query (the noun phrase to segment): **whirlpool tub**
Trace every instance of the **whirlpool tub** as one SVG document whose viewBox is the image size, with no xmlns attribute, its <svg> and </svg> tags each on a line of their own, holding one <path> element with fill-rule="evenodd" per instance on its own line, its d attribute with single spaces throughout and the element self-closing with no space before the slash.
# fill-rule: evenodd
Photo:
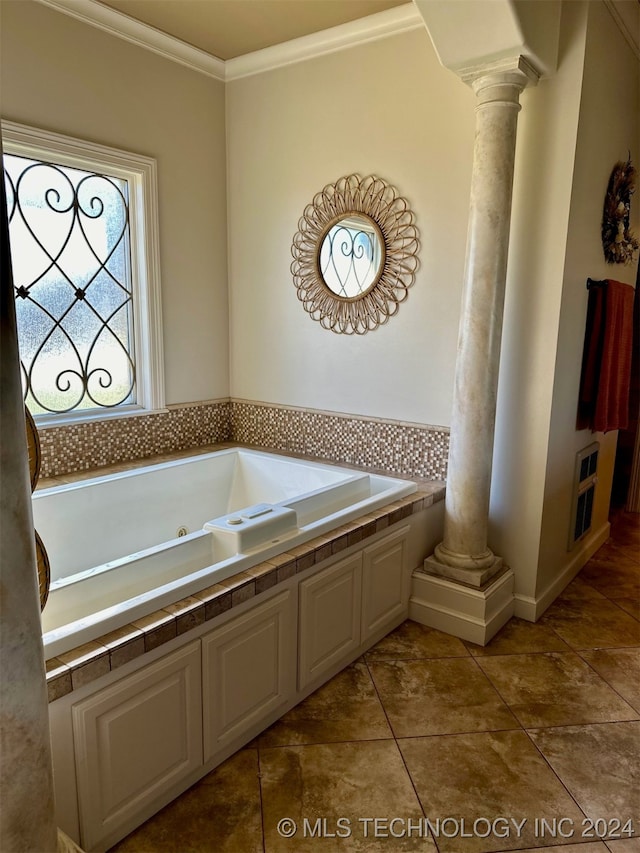
<svg viewBox="0 0 640 853">
<path fill-rule="evenodd" d="M 413 482 L 251 450 L 227 449 L 36 491 L 33 497 L 34 522 L 48 552 L 51 565 L 51 588 L 42 619 L 46 658 L 59 654 L 286 551 L 416 490 Z"/>
</svg>

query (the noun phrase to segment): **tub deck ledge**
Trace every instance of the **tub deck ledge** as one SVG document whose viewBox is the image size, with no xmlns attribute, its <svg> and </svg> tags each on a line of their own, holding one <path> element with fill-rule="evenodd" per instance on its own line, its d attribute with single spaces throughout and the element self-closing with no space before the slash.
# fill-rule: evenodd
<svg viewBox="0 0 640 853">
<path fill-rule="evenodd" d="M 46 674 L 49 702 L 54 701 L 99 678 L 140 656 L 262 593 L 296 574 L 306 570 L 334 555 L 431 506 L 444 498 L 445 487 L 443 482 L 406 478 L 418 483 L 418 490 L 410 495 L 372 511 L 325 534 L 204 589 L 82 645 L 46 661 Z M 96 476 L 96 470 L 75 476 L 72 481 Z M 61 483 L 61 479 L 42 481 L 41 488 Z M 154 460 L 144 459 L 139 465 L 152 465 Z M 127 470 L 138 466 L 128 465 Z"/>
</svg>

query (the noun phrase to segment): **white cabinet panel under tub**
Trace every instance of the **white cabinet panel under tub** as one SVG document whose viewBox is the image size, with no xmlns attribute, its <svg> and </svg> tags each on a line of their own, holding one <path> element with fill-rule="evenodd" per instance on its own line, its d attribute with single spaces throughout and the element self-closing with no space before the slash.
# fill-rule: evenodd
<svg viewBox="0 0 640 853">
<path fill-rule="evenodd" d="M 115 671 L 102 677 L 92 692 L 89 683 L 51 703 L 50 711 L 58 819 L 62 828 L 88 851 L 106 850 L 199 779 L 393 629 L 408 615 L 410 528 L 407 524 L 378 536 L 369 545 L 330 557 L 327 563 L 286 579 L 251 603 L 246 602 L 172 640 L 170 648 L 163 656 L 160 647 L 124 665 L 121 677 Z"/>
<path fill-rule="evenodd" d="M 299 688 L 301 690 L 358 648 L 360 640 L 361 572 L 362 556 L 358 553 L 337 563 L 300 583 L 300 615 Z"/>
<path fill-rule="evenodd" d="M 290 700 L 295 693 L 296 648 L 295 599 L 292 589 L 286 589 L 263 604 L 248 610 L 241 616 L 202 637 L 204 736 L 204 762 L 208 761 L 226 745 L 237 739 Z"/>
<path fill-rule="evenodd" d="M 363 552 L 362 629 L 361 639 L 363 643 L 395 619 L 400 618 L 407 612 L 410 582 L 407 560 L 407 528 L 403 528 L 374 545 L 365 548 Z"/>
<path fill-rule="evenodd" d="M 407 559 L 408 527 L 404 527 L 360 551 L 302 581 L 299 588 L 300 612 L 298 687 L 300 691 L 328 676 L 369 641 L 374 641 L 407 616 L 410 576 Z"/>
<path fill-rule="evenodd" d="M 195 641 L 73 706 L 73 722 L 82 845 L 89 850 L 140 814 L 169 788 L 202 763 L 201 683 L 200 672 L 200 642 Z"/>
</svg>

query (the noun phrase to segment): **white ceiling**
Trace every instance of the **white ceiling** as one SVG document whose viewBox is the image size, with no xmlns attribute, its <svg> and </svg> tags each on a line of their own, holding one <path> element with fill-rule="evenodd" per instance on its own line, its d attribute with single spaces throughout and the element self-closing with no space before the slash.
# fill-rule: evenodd
<svg viewBox="0 0 640 853">
<path fill-rule="evenodd" d="M 230 59 L 371 15 L 404 4 L 408 0 L 101 0 L 101 4 L 122 13 L 222 60 Z"/>
</svg>

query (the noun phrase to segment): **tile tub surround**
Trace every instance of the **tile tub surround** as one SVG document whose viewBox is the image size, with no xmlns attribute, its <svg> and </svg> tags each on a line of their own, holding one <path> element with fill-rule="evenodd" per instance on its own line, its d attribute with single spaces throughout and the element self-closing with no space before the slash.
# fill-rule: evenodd
<svg viewBox="0 0 640 853">
<path fill-rule="evenodd" d="M 448 428 L 438 427 L 306 409 L 285 407 L 250 401 L 231 400 L 232 440 L 248 444 L 260 444 L 284 450 L 312 455 L 324 460 L 331 460 L 371 468 L 383 469 L 393 476 L 398 474 L 433 479 L 446 479 L 449 439 Z"/>
<path fill-rule="evenodd" d="M 164 411 L 56 426 L 38 427 L 41 449 L 41 478 L 53 477 L 73 472 L 79 472 L 172 452 L 230 440 L 230 402 L 225 400 L 169 407 Z"/>
<path fill-rule="evenodd" d="M 172 406 L 161 412 L 39 428 L 42 458 L 41 477 L 54 477 L 66 474 L 217 443 L 231 442 L 314 456 L 321 461 L 331 461 L 385 470 L 389 474 L 442 480 L 446 478 L 449 436 L 446 428 L 238 400 L 219 400 L 193 404 Z"/>
<path fill-rule="evenodd" d="M 48 660 L 46 664 L 49 702 L 58 699 L 145 653 L 151 651 L 224 612 L 241 604 L 281 582 L 354 545 L 430 506 L 444 497 L 444 484 L 437 482 L 423 484 L 412 495 L 391 503 L 287 552 L 272 558 L 174 603 L 90 642 Z"/>
</svg>

